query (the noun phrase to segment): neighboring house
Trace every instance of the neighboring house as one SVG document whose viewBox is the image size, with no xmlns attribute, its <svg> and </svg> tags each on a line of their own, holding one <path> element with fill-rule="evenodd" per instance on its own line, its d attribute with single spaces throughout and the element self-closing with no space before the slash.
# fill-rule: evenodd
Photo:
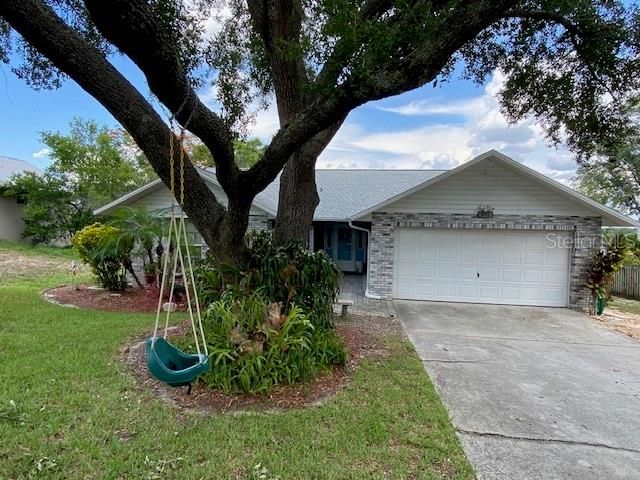
<svg viewBox="0 0 640 480">
<path fill-rule="evenodd" d="M 24 229 L 24 222 L 22 216 L 23 205 L 18 202 L 15 198 L 0 194 L 0 239 L 15 241 L 21 240 Z M 40 169 L 22 160 L 0 156 L 0 186 L 7 181 L 14 175 L 28 172 L 43 173 Z"/>
<path fill-rule="evenodd" d="M 464 302 L 587 308 L 590 297 L 585 278 L 594 252 L 599 248 L 601 226 L 638 227 L 637 221 L 602 205 L 496 151 L 490 151 L 452 170 L 317 170 L 316 175 L 320 199 L 309 240 L 310 248 L 326 251 L 345 272 L 367 272 L 367 294 L 372 297 Z M 97 210 L 96 215 L 107 215 L 123 205 L 138 206 L 166 212 L 172 202 L 169 190 L 158 179 Z M 278 186 L 277 180 L 255 198 L 251 214 L 250 229 L 266 229 L 272 227 L 277 208 Z M 213 172 L 201 170 L 201 175 L 223 203 L 226 198 Z M 195 229 L 191 226 L 192 241 L 202 243 Z"/>
</svg>

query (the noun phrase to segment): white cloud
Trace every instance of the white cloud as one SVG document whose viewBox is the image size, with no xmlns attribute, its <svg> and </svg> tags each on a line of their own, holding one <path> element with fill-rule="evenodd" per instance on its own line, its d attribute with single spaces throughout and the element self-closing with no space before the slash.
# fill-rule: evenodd
<svg viewBox="0 0 640 480">
<path fill-rule="evenodd" d="M 404 115 L 414 116 L 437 115 L 450 115 L 479 116 L 486 112 L 490 107 L 484 97 L 473 97 L 475 98 L 465 99 L 448 102 L 442 100 L 434 102 L 425 100 L 413 101 L 407 104 L 394 107 L 377 107 L 382 111 Z"/>
<path fill-rule="evenodd" d="M 37 159 L 41 159 L 46 158 L 50 155 L 51 151 L 51 149 L 47 147 L 45 147 L 37 151 L 32 154 L 32 158 Z"/>
<path fill-rule="evenodd" d="M 274 101 L 272 101 L 267 108 L 257 111 L 252 122 L 248 127 L 248 132 L 250 137 L 256 137 L 263 141 L 263 143 L 269 143 L 274 134 L 277 132 L 280 126 L 277 108 Z"/>
<path fill-rule="evenodd" d="M 548 145 L 542 129 L 533 119 L 526 119 L 510 125 L 500 110 L 496 97 L 506 78 L 497 71 L 480 95 L 463 99 L 430 101 L 422 100 L 391 107 L 374 107 L 385 115 L 400 115 L 414 118 L 414 124 L 422 115 L 430 120 L 429 124 L 398 131 L 368 132 L 361 126 L 350 123 L 345 124 L 319 159 L 318 165 L 324 168 L 356 165 L 361 168 L 417 168 L 450 169 L 490 149 L 496 149 L 559 181 L 568 182 L 575 174 L 575 162 L 570 152 L 562 146 L 555 148 Z M 442 114 L 457 117 L 450 121 L 443 119 Z M 439 115 L 439 123 L 432 125 L 433 117 Z"/>
</svg>

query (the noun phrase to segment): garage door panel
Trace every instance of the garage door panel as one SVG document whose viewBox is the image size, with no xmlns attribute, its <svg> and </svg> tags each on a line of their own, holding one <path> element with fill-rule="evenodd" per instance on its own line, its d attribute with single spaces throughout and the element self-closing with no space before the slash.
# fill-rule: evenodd
<svg viewBox="0 0 640 480">
<path fill-rule="evenodd" d="M 522 261 L 521 251 L 506 250 L 506 246 L 504 252 L 503 250 L 502 263 L 504 265 L 521 265 Z"/>
<path fill-rule="evenodd" d="M 459 251 L 457 246 L 447 246 L 445 247 L 440 247 L 438 250 L 437 260 L 441 262 L 457 262 L 458 252 Z M 447 244 L 450 245 L 452 244 Z"/>
<path fill-rule="evenodd" d="M 459 275 L 458 273 L 458 278 L 461 280 L 474 281 L 477 277 L 477 270 L 476 266 L 470 267 L 463 266 L 458 269 Z"/>
<path fill-rule="evenodd" d="M 566 271 L 562 270 L 562 271 L 558 270 L 558 271 L 549 270 L 545 271 L 543 275 L 545 283 L 549 283 L 556 284 L 560 285 L 566 283 Z"/>
<path fill-rule="evenodd" d="M 459 262 L 462 264 L 472 264 L 474 265 L 478 263 L 478 253 L 475 249 L 469 248 L 462 248 L 459 252 L 460 256 L 459 257 Z"/>
<path fill-rule="evenodd" d="M 491 249 L 483 249 L 480 251 L 480 255 L 479 264 L 485 264 L 494 265 L 500 263 L 500 250 L 496 249 L 492 247 Z"/>
<path fill-rule="evenodd" d="M 547 247 L 545 250 L 545 265 L 556 266 L 566 266 L 568 262 L 568 251 L 563 248 L 554 248 Z"/>
<path fill-rule="evenodd" d="M 539 283 L 544 281 L 544 272 L 541 270 L 536 270 L 528 269 L 522 271 L 522 283 Z"/>
<path fill-rule="evenodd" d="M 490 286 L 492 285 L 484 285 L 479 288 L 479 293 L 481 297 L 486 299 L 495 301 L 500 299 L 500 287 L 496 285 Z"/>
<path fill-rule="evenodd" d="M 502 269 L 502 276 L 501 280 L 504 282 L 508 282 L 511 283 L 516 282 L 520 283 L 522 276 L 522 272 L 519 270 L 504 269 L 503 271 Z"/>
<path fill-rule="evenodd" d="M 567 301 L 569 249 L 559 248 L 560 242 L 550 245 L 544 232 L 502 231 L 478 231 L 447 229 L 396 229 L 396 262 L 394 270 L 394 296 L 401 298 L 431 300 L 554 306 L 566 306 Z"/>
<path fill-rule="evenodd" d="M 544 258 L 545 256 L 544 251 L 533 251 L 527 250 L 523 252 L 523 265 L 544 265 Z"/>
<path fill-rule="evenodd" d="M 479 295 L 479 290 L 478 286 L 470 283 L 462 283 L 458 285 L 457 293 L 459 297 L 463 299 L 469 300 L 477 298 Z"/>
<path fill-rule="evenodd" d="M 435 278 L 439 280 L 455 280 L 456 278 L 457 268 L 456 264 L 437 264 L 435 267 L 436 273 Z"/>
</svg>

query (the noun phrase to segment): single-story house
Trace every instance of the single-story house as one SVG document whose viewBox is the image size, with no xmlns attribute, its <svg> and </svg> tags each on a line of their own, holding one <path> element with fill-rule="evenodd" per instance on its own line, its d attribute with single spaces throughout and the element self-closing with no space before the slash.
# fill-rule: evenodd
<svg viewBox="0 0 640 480">
<path fill-rule="evenodd" d="M 325 250 L 343 271 L 366 274 L 367 295 L 372 297 L 480 303 L 564 307 L 586 309 L 590 300 L 585 278 L 593 256 L 599 247 L 602 226 L 638 227 L 635 220 L 596 202 L 496 151 L 491 150 L 451 170 L 317 170 L 317 182 L 320 199 L 309 238 L 309 248 Z M 96 215 L 107 215 L 123 205 L 138 206 L 165 212 L 172 202 L 169 190 L 158 179 L 97 210 Z M 277 209 L 278 181 L 256 196 L 251 213 L 250 229 L 267 229 L 272 227 Z M 200 170 L 201 175 L 222 202 L 226 198 L 212 170 Z M 189 227 L 194 243 L 202 242 L 194 228 Z"/>
<path fill-rule="evenodd" d="M 16 198 L 9 196 L 5 196 L 0 193 L 0 239 L 12 241 L 17 241 L 21 240 L 24 229 L 24 224 L 22 212 L 24 207 Z M 0 156 L 0 186 L 5 183 L 14 175 L 27 172 L 42 173 L 40 169 L 22 160 L 13 158 Z"/>
</svg>

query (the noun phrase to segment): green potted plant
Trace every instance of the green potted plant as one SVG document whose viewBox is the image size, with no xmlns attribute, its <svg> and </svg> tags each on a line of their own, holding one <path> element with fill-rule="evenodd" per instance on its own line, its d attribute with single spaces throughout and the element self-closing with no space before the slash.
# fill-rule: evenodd
<svg viewBox="0 0 640 480">
<path fill-rule="evenodd" d="M 144 274 L 145 280 L 147 285 L 152 285 L 156 282 L 157 270 L 157 266 L 155 262 L 153 263 L 145 263 L 143 267 Z"/>
<path fill-rule="evenodd" d="M 620 268 L 624 259 L 626 246 L 623 242 L 617 242 L 598 252 L 593 257 L 592 264 L 587 277 L 587 285 L 591 291 L 592 297 L 592 302 L 590 309 L 592 314 L 600 315 L 603 313 L 606 301 L 608 288 L 613 278 L 614 273 Z"/>
</svg>

